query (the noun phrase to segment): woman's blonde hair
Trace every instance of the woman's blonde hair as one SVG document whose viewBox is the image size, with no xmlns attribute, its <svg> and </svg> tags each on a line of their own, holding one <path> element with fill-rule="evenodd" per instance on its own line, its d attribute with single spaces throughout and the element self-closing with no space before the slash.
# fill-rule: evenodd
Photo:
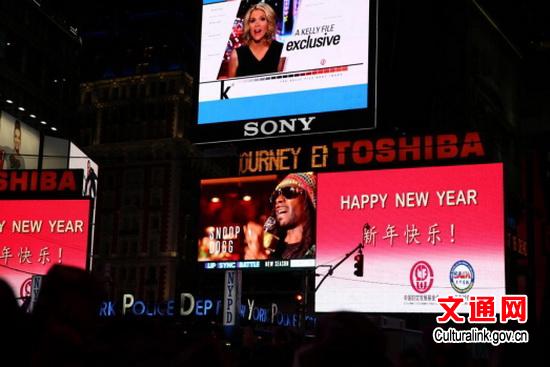
<svg viewBox="0 0 550 367">
<path fill-rule="evenodd" d="M 276 30 L 276 14 L 272 7 L 266 3 L 261 2 L 257 4 L 250 7 L 244 17 L 244 24 L 243 39 L 245 44 L 249 44 L 251 39 L 250 34 L 250 29 L 249 22 L 251 14 L 254 10 L 259 10 L 263 11 L 266 16 L 266 19 L 268 23 L 268 28 L 265 37 L 266 39 L 271 40 L 275 38 Z"/>
</svg>

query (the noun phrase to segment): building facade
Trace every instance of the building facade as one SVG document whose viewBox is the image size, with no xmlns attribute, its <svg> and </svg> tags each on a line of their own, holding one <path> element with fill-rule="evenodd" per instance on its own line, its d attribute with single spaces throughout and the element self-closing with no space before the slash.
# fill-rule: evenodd
<svg viewBox="0 0 550 367">
<path fill-rule="evenodd" d="M 81 99 L 80 116 L 83 123 L 80 138 L 87 147 L 87 152 L 101 165 L 101 171 L 97 207 L 97 222 L 95 232 L 96 244 L 93 262 L 95 272 L 104 278 L 112 299 L 120 299 L 124 293 L 131 293 L 137 298 L 151 301 L 171 299 L 176 291 L 177 271 L 180 266 L 194 266 L 195 259 L 192 254 L 193 222 L 197 208 L 198 179 L 215 172 L 200 155 L 198 150 L 184 138 L 190 119 L 192 79 L 188 74 L 178 71 L 134 76 L 85 83 L 81 84 Z"/>
</svg>

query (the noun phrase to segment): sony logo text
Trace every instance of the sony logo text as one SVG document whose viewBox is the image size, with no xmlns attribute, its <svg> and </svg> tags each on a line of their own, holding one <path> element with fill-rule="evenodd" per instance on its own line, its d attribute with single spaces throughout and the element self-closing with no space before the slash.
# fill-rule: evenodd
<svg viewBox="0 0 550 367">
<path fill-rule="evenodd" d="M 267 136 L 278 134 L 311 131 L 310 125 L 312 121 L 316 119 L 315 115 L 308 117 L 303 117 L 275 120 L 268 120 L 260 122 L 253 121 L 249 122 L 244 125 L 244 137 L 251 137 L 260 135 Z"/>
</svg>

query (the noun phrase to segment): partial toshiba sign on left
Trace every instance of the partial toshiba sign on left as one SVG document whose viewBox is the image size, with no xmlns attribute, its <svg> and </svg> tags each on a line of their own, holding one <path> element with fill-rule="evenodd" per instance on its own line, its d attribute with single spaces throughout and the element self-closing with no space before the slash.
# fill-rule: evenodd
<svg viewBox="0 0 550 367">
<path fill-rule="evenodd" d="M 26 297 L 30 294 L 32 274 L 45 274 L 54 264 L 61 264 L 86 269 L 90 229 L 89 224 L 91 200 L 86 199 L 65 200 L 0 200 L 0 273 L 0 277 L 6 280 L 12 287 L 18 297 Z"/>
</svg>

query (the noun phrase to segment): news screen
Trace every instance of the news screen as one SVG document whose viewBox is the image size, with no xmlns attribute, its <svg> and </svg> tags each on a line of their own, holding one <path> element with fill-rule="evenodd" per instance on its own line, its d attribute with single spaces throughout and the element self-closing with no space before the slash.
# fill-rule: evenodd
<svg viewBox="0 0 550 367">
<path fill-rule="evenodd" d="M 55 264 L 62 264 L 86 269 L 89 232 L 90 200 L 86 199 L 76 200 L 0 200 L 1 211 L 0 216 L 0 277 L 6 280 L 12 287 L 17 297 L 25 297 L 30 296 L 32 275 L 43 275 Z"/>
<path fill-rule="evenodd" d="M 316 312 L 330 312 L 340 310 L 363 312 L 442 312 L 436 298 L 451 296 L 464 298 L 467 302 L 470 296 L 490 296 L 499 297 L 505 294 L 503 180 L 503 165 L 489 164 L 331 173 L 318 174 L 317 259 L 318 272 L 324 273 L 359 244 L 363 244 L 364 265 L 363 276 L 355 276 L 354 256 L 350 257 L 323 282 L 316 293 Z M 470 308 L 463 302 L 457 312 L 467 312 Z"/>
<path fill-rule="evenodd" d="M 344 7 L 339 0 L 225 0 L 203 0 L 202 30 L 199 89 L 198 94 L 198 125 L 286 116 L 293 116 L 338 111 L 364 109 L 371 106 L 369 91 L 369 70 L 370 0 L 347 0 Z M 255 48 L 259 40 L 269 40 L 269 46 Z"/>
<path fill-rule="evenodd" d="M 314 267 L 315 263 L 315 239 L 316 175 L 310 172 L 282 175 L 269 175 L 263 176 L 201 180 L 200 215 L 198 245 L 198 261 L 203 264 L 205 269 L 241 269 L 245 268 L 258 269 L 289 269 Z"/>
</svg>

